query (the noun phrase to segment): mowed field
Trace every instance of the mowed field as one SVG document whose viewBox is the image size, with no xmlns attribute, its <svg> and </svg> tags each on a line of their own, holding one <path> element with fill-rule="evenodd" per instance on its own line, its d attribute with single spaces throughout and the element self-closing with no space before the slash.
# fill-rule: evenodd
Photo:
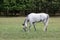
<svg viewBox="0 0 60 40">
<path fill-rule="evenodd" d="M 43 25 L 44 27 L 43 23 L 36 23 L 36 27 L 37 31 L 34 31 L 34 27 L 32 25 L 31 30 L 30 32 L 24 32 L 22 28 L 23 28 L 22 24 L 25 18 L 26 17 L 0 17 L 0 40 L 60 40 L 60 17 L 51 17 L 49 21 L 49 24 L 47 28 L 48 28 L 47 32 L 44 32 L 43 29 L 44 29 Z"/>
</svg>

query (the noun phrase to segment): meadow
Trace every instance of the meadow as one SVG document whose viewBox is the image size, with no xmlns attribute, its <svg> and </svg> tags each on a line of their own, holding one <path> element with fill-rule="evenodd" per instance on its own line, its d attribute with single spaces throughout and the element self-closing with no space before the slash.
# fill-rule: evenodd
<svg viewBox="0 0 60 40">
<path fill-rule="evenodd" d="M 37 31 L 34 31 L 34 29 L 32 25 L 31 30 L 30 32 L 24 32 L 22 28 L 23 28 L 22 24 L 25 18 L 26 17 L 0 17 L 0 40 L 60 40 L 60 17 L 50 17 L 49 22 L 49 24 L 47 28 L 48 28 L 47 32 L 44 32 L 43 29 L 44 28 L 43 25 L 44 27 L 43 23 L 36 23 L 36 27 Z"/>
</svg>

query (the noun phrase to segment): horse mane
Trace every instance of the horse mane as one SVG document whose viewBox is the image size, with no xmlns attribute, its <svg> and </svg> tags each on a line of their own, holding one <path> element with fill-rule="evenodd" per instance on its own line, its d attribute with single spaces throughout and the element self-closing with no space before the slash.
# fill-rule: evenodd
<svg viewBox="0 0 60 40">
<path fill-rule="evenodd" d="M 28 20 L 28 16 L 27 16 L 24 21 L 23 25 L 25 25 L 25 21 L 26 22 L 30 21 Z"/>
</svg>

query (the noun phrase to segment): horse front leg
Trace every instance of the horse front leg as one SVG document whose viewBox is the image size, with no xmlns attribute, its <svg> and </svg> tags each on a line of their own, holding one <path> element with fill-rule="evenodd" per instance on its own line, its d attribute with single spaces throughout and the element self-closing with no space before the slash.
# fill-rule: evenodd
<svg viewBox="0 0 60 40">
<path fill-rule="evenodd" d="M 33 25 L 36 32 L 35 22 L 33 22 Z"/>
<path fill-rule="evenodd" d="M 32 25 L 29 25 L 29 32 L 31 29 L 30 30 L 31 26 Z"/>
</svg>

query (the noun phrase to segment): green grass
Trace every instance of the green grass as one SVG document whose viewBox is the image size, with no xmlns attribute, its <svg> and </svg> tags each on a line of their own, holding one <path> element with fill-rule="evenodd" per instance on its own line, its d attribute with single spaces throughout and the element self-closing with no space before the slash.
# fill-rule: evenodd
<svg viewBox="0 0 60 40">
<path fill-rule="evenodd" d="M 29 32 L 23 32 L 22 28 L 23 28 L 22 24 L 25 18 L 26 17 L 6 17 L 8 18 L 4 17 L 0 17 L 0 40 L 60 40 L 60 17 L 54 17 L 50 18 L 49 24 L 48 27 L 48 31 L 46 32 L 43 31 L 43 27 L 44 29 L 43 25 L 44 27 L 43 23 L 36 23 L 36 27 L 37 31 L 35 32 L 33 27 L 31 27 L 31 31 Z"/>
</svg>

